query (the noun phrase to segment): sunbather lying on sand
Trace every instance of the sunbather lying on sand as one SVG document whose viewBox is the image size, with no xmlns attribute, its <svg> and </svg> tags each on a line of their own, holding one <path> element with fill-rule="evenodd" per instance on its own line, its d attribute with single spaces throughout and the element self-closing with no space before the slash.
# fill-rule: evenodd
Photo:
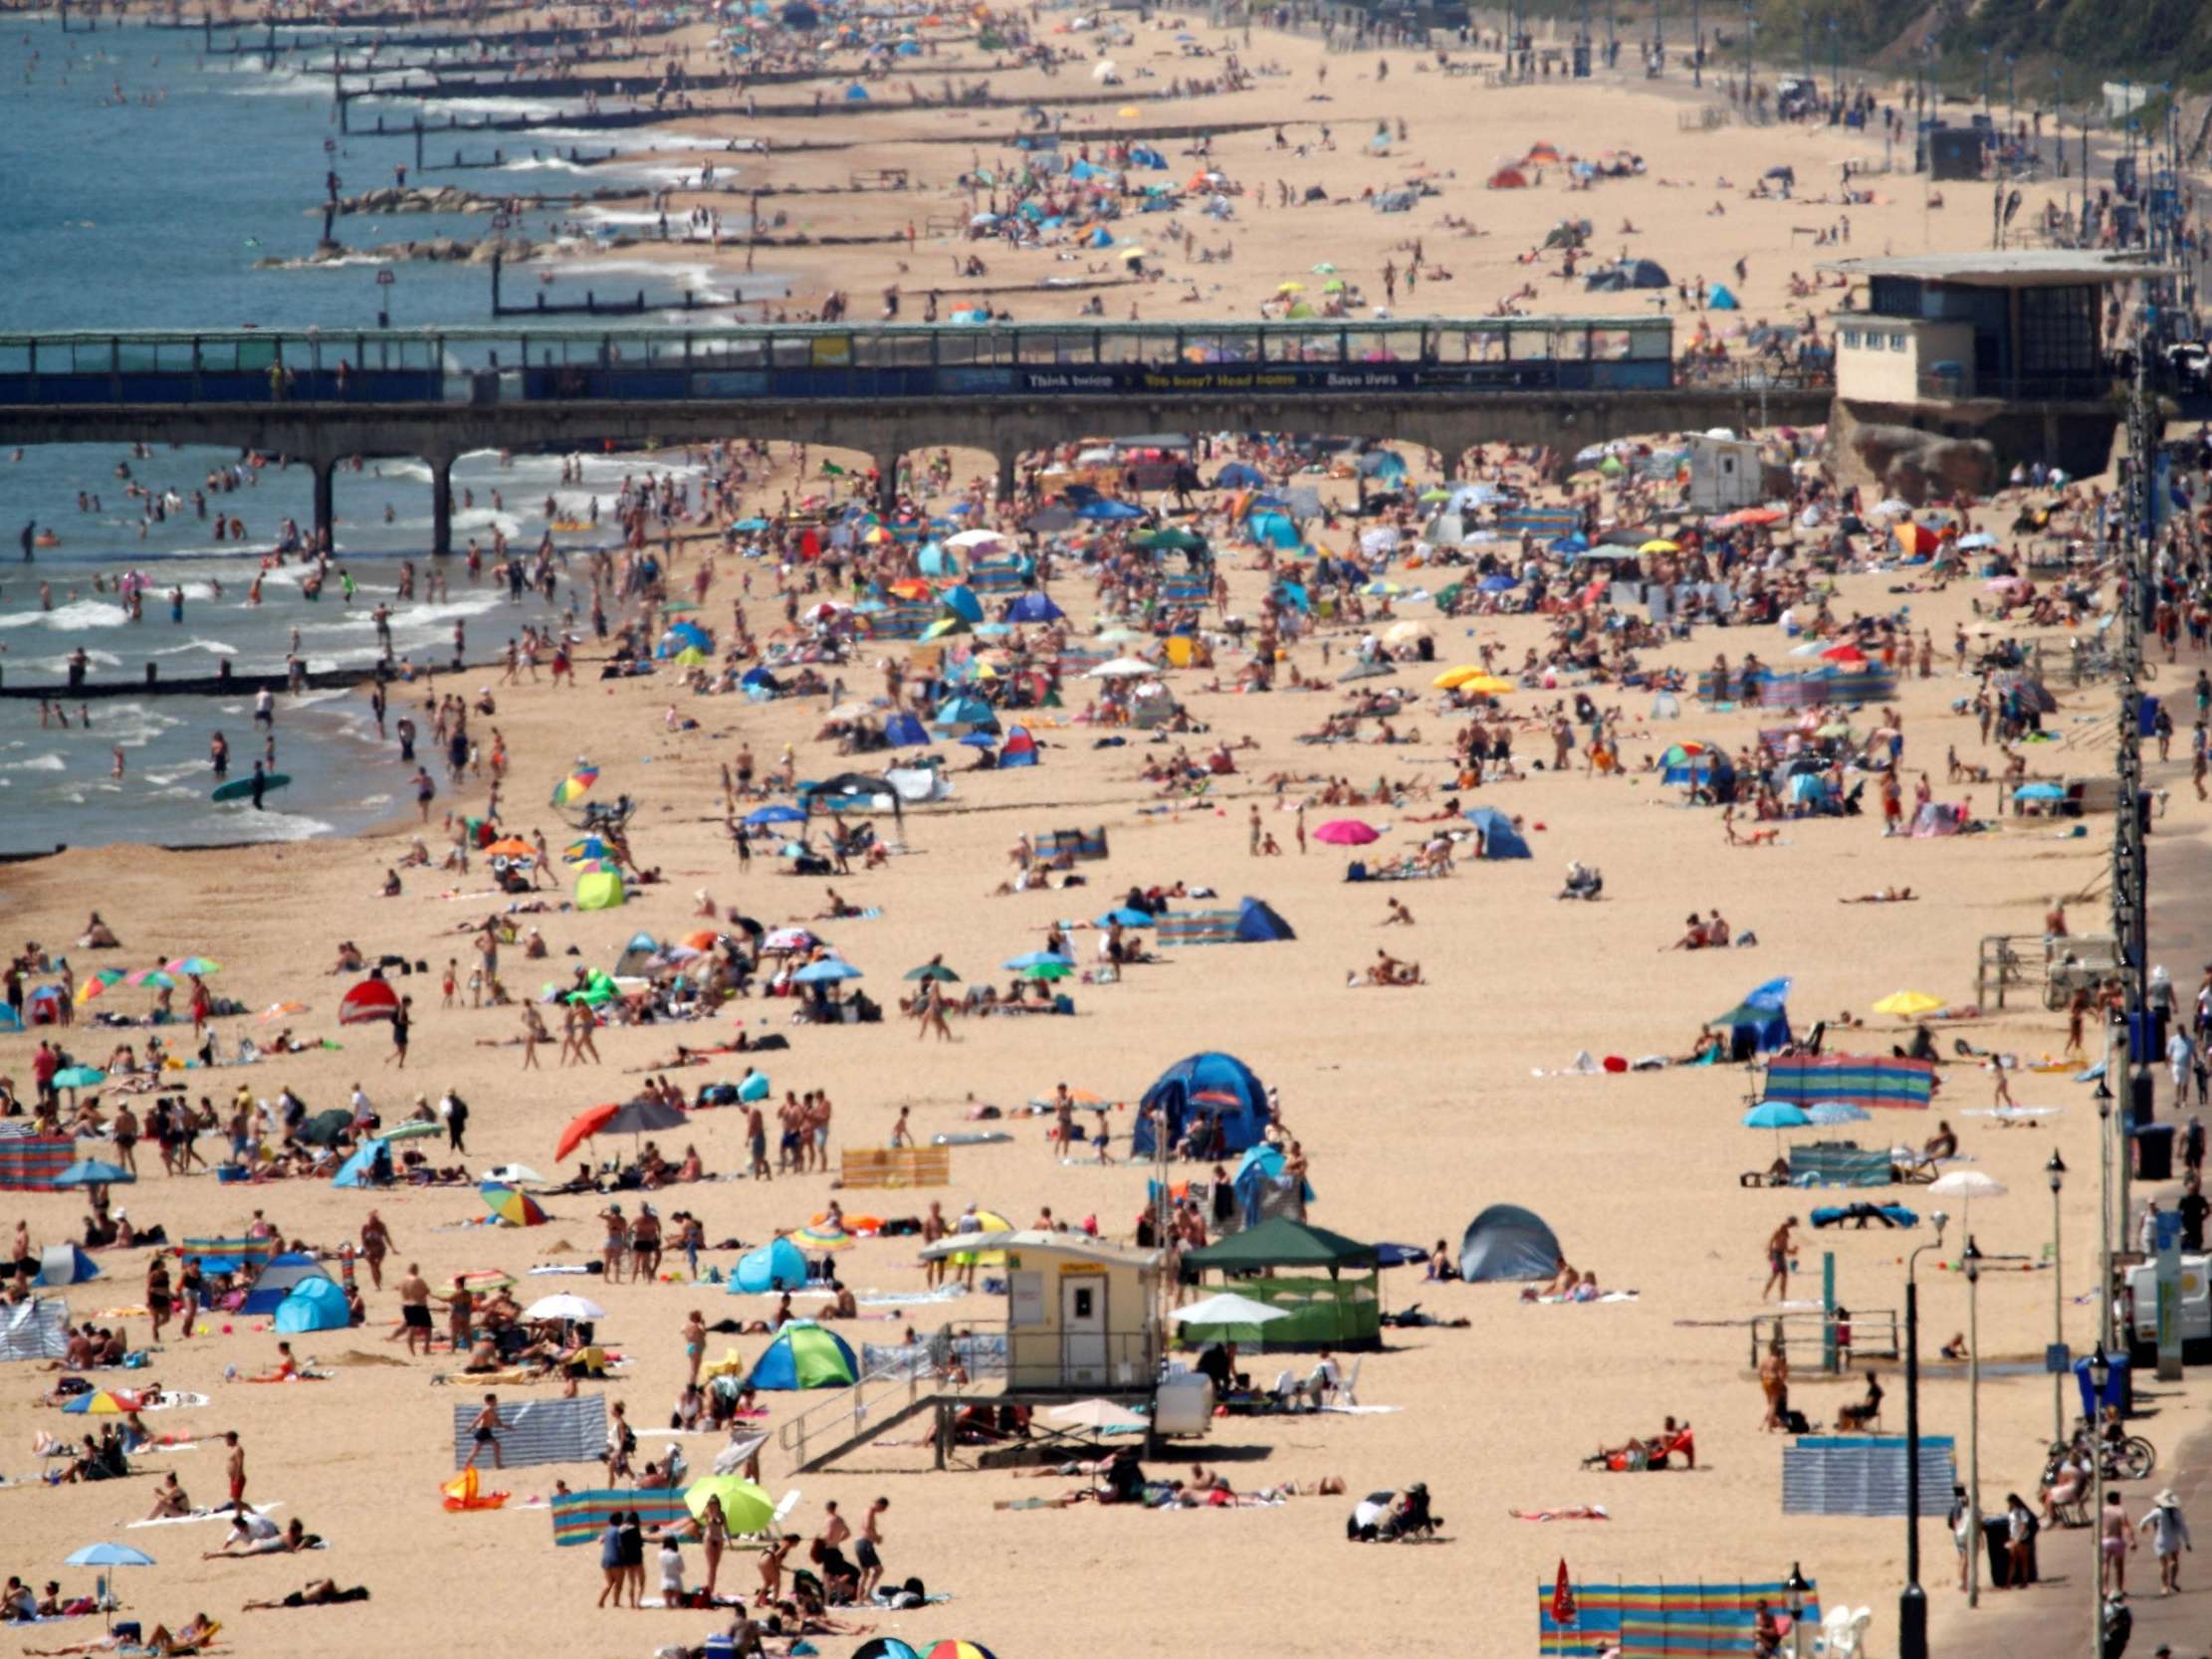
<svg viewBox="0 0 2212 1659">
<path fill-rule="evenodd" d="M 221 1627 L 204 1613 L 199 1613 L 173 1633 L 159 1623 L 139 1642 L 131 1642 L 113 1632 L 101 1640 L 47 1650 L 25 1648 L 24 1654 L 45 1656 L 82 1655 L 117 1652 L 163 1656 L 196 1654 Z"/>
<path fill-rule="evenodd" d="M 270 1610 L 329 1605 L 341 1602 L 364 1601 L 370 1598 L 368 1589 L 363 1585 L 341 1590 L 331 1577 L 309 1581 L 303 1588 L 289 1593 L 281 1599 L 265 1601 L 250 1601 L 243 1604 L 243 1610 Z"/>
</svg>

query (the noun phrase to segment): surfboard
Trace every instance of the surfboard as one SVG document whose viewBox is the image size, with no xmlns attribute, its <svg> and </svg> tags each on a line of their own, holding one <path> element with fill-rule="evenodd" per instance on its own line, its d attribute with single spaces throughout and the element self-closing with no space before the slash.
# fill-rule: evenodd
<svg viewBox="0 0 2212 1659">
<path fill-rule="evenodd" d="M 225 782 L 214 790 L 211 797 L 216 803 L 251 798 L 255 781 L 250 777 Z M 273 773 L 264 775 L 262 782 L 265 793 L 287 787 L 291 781 L 287 774 Z"/>
</svg>

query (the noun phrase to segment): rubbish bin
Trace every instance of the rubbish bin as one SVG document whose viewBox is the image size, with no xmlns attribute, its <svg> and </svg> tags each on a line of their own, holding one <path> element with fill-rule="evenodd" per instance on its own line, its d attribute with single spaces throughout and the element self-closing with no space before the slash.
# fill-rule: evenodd
<svg viewBox="0 0 2212 1659">
<path fill-rule="evenodd" d="M 2132 1132 L 2131 1139 L 2134 1149 L 2134 1178 L 2140 1181 L 2166 1181 L 2172 1178 L 2175 1126 L 2151 1124 L 2137 1127 Z"/>
<path fill-rule="evenodd" d="M 2126 1022 L 2127 1038 L 2127 1058 L 2133 1063 L 2149 1065 L 2163 1061 L 2168 1034 L 2166 1009 L 2160 1007 L 2151 1009 L 2146 1014 L 2129 1015 Z"/>
<path fill-rule="evenodd" d="M 2107 1355 L 2109 1370 L 2101 1404 L 2118 1407 L 2122 1419 L 2132 1414 L 2131 1383 L 2131 1368 L 2125 1352 Z M 2086 1356 L 2075 1360 L 2074 1368 L 2084 1415 L 2094 1417 L 2098 1404 L 2090 1376 L 2091 1358 Z"/>
</svg>

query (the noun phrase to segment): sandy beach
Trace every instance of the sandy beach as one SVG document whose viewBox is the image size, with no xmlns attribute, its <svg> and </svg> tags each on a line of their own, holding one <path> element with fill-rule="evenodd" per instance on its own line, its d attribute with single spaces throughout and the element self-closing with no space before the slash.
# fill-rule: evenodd
<svg viewBox="0 0 2212 1659">
<path fill-rule="evenodd" d="M 758 1065 L 782 1092 L 826 1091 L 831 1153 L 973 1128 L 1057 1086 L 1114 1102 L 1112 1163 L 1061 1162 L 1047 1118 L 955 1152 L 938 1191 L 836 1193 L 826 1173 L 742 1180 L 745 1115 L 714 1109 L 655 1139 L 714 1177 L 646 1195 L 695 1212 L 714 1245 L 806 1225 L 834 1196 L 852 1214 L 972 1202 L 1026 1226 L 1042 1209 L 1127 1240 L 1147 1199 L 1128 1107 L 1173 1062 L 1208 1049 L 1238 1055 L 1278 1093 L 1311 1169 L 1312 1220 L 1346 1234 L 1455 1252 L 1468 1221 L 1493 1202 L 1537 1210 L 1569 1261 L 1629 1300 L 1536 1306 L 1516 1286 L 1425 1282 L 1419 1265 L 1383 1275 L 1389 1311 L 1418 1303 L 1439 1326 L 1386 1331 L 1359 1375 L 1361 1402 L 1388 1409 L 1225 1419 L 1150 1468 L 1186 1474 L 1194 1460 L 1243 1490 L 1336 1478 L 1349 1494 L 1191 1514 L 1084 1505 L 1000 1510 L 1069 1484 L 931 1469 L 914 1428 L 798 1476 L 772 1439 L 762 1478 L 808 1538 L 880 1496 L 890 1581 L 920 1575 L 944 1605 L 842 1611 L 920 1647 L 953 1635 L 1002 1657 L 1088 1651 L 1524 1653 L 1562 1558 L 1586 1582 L 1780 1580 L 1801 1562 L 1824 1601 L 1877 1607 L 1877 1650 L 1893 1644 L 1902 1529 L 1885 1521 L 1782 1517 L 1781 1436 L 1762 1432 L 1755 1328 L 1767 1239 L 1821 1195 L 1743 1185 L 1777 1139 L 1741 1126 L 1755 1074 L 1735 1065 L 1581 1073 L 1576 1058 L 1677 1061 L 1755 984 L 1789 978 L 1799 1031 L 1826 1020 L 1829 1052 L 1887 1055 L 1912 1024 L 1871 1011 L 1899 989 L 1972 1004 L 1977 941 L 2036 933 L 2056 900 L 2101 931 L 2108 815 L 2086 830 L 2008 813 L 2001 786 L 1946 767 L 2001 764 L 1977 726 L 1973 662 L 1953 656 L 1964 629 L 1975 647 L 2040 636 L 2063 661 L 2066 629 L 1999 621 L 1979 576 L 1942 586 L 1854 536 L 1828 608 L 1837 624 L 1892 616 L 1926 638 L 1883 706 L 1854 711 L 1856 740 L 1887 723 L 1902 768 L 1987 832 L 1952 838 L 1885 837 L 1874 787 L 1864 816 L 1789 818 L 1734 846 L 1712 806 L 1690 805 L 1654 763 L 1678 741 L 1733 752 L 1782 718 L 1567 677 L 1501 697 L 1521 775 L 1455 786 L 1451 743 L 1466 719 L 1430 682 L 1488 648 L 1506 675 L 1553 647 L 1553 616 L 1444 615 L 1406 597 L 1288 644 L 1276 691 L 1239 694 L 1246 649 L 1161 676 L 1194 724 L 1165 742 L 1097 747 L 1093 683 L 1021 718 L 1043 749 L 1034 769 L 967 770 L 970 751 L 942 742 L 956 793 L 908 810 L 882 869 L 802 879 L 766 848 L 741 870 L 725 822 L 724 771 L 748 750 L 802 777 L 880 763 L 820 737 L 833 697 L 695 696 L 665 664 L 656 676 L 597 679 L 606 647 L 586 642 L 574 684 L 497 673 L 393 687 L 391 715 L 489 685 L 508 761 L 501 830 L 575 831 L 547 801 L 584 759 L 600 769 L 592 799 L 631 796 L 637 863 L 659 872 L 618 910 L 578 913 L 561 902 L 517 924 L 543 931 L 542 961 L 507 952 L 503 976 L 518 996 L 705 928 L 699 896 L 770 927 L 803 923 L 863 972 L 882 1024 L 791 1024 L 792 1001 L 741 998 L 700 1023 L 607 1024 L 597 1063 L 523 1073 L 521 1007 L 444 1006 L 440 971 L 505 910 L 479 862 L 468 875 L 405 869 L 412 815 L 359 838 L 189 853 L 122 845 L 4 867 L 0 920 L 11 952 L 37 940 L 80 976 L 200 953 L 226 1045 L 290 1028 L 311 1046 L 175 1080 L 221 1109 L 290 1088 L 311 1114 L 361 1088 L 387 1125 L 453 1090 L 467 1101 L 471 1176 L 513 1160 L 548 1174 L 577 1112 L 626 1099 L 678 1046 L 782 1034 Z M 921 231 L 990 208 L 993 186 L 956 177 L 1018 167 L 1011 108 L 671 120 L 739 173 L 736 191 L 674 190 L 662 206 L 744 214 L 750 183 L 820 188 L 884 167 L 906 190 L 770 200 L 793 227 L 912 244 L 774 248 L 797 318 L 845 293 L 855 319 L 981 286 L 1016 321 L 1075 315 L 1251 319 L 1322 266 L 1402 315 L 1645 311 L 1655 294 L 1592 295 L 1531 256 L 1561 219 L 1592 221 L 1591 251 L 1654 258 L 1688 287 L 1727 283 L 1742 308 L 1704 313 L 1722 331 L 1763 321 L 1827 323 L 1836 288 L 1812 290 L 1822 259 L 1983 245 L 1988 191 L 1956 186 L 1940 208 L 1909 173 L 1841 201 L 1841 164 L 1878 170 L 1880 132 L 1694 123 L 1701 101 L 1674 81 L 1485 86 L 1408 51 L 1330 52 L 1315 38 L 1157 16 L 1047 75 L 994 68 L 994 92 L 1016 100 L 1091 89 L 1110 54 L 1130 98 L 1067 118 L 1102 147 L 1151 124 L 1223 125 L 1202 161 L 1239 185 L 1230 219 L 1142 215 L 1162 276 L 1126 282 L 1111 251 L 1011 248 Z M 363 1193 L 318 1179 L 147 1178 L 114 1194 L 171 1239 L 241 1233 L 256 1214 L 324 1253 L 356 1240 L 372 1206 L 395 1239 L 382 1290 L 367 1286 L 367 1324 L 292 1340 L 329 1380 L 253 1386 L 278 1363 L 267 1321 L 215 1315 L 101 1386 L 144 1382 L 209 1396 L 148 1419 L 191 1449 L 148 1451 L 125 1482 L 46 1487 L 31 1440 L 88 1422 L 40 1397 L 56 1379 L 31 1363 L 0 1369 L 0 1573 L 89 1590 L 61 1556 L 99 1539 L 139 1547 L 158 1564 L 120 1571 L 123 1616 L 173 1626 L 204 1609 L 242 1654 L 383 1655 L 456 1612 L 513 1650 L 645 1655 L 727 1624 L 728 1614 L 600 1611 L 592 1551 L 554 1549 L 542 1497 L 600 1483 L 590 1464 L 510 1471 L 504 1510 L 446 1513 L 451 1409 L 476 1397 L 451 1354 L 403 1354 L 391 1281 L 497 1269 L 519 1297 L 586 1287 L 626 1363 L 605 1385 L 641 1428 L 666 1424 L 686 1374 L 685 1321 L 766 1318 L 774 1301 L 672 1283 L 525 1276 L 594 1260 L 604 1199 L 551 1194 L 535 1230 L 487 1229 L 474 1182 Z M 2052 1202 L 2041 1171 L 2055 1146 L 2076 1172 L 2060 1201 L 2068 1341 L 2085 1350 L 2095 1314 L 2079 1297 L 2097 1230 L 2097 1115 L 2070 1072 L 2012 1074 L 2013 1098 L 2054 1110 L 2002 1127 L 1990 1074 L 1953 1039 L 2033 1063 L 2064 1048 L 2065 1018 L 2029 998 L 1932 1026 L 1946 1062 L 1931 1113 L 1877 1114 L 1861 1143 L 1916 1148 L 1946 1119 L 1969 1167 L 2011 1189 L 1976 1205 L 1985 1507 L 2032 1496 L 2049 1434 Z M 1265 899 L 1296 938 L 1180 950 L 1111 982 L 1065 984 L 1075 1018 L 956 1018 L 938 1043 L 896 1013 L 903 974 L 941 954 L 969 982 L 1043 946 L 1056 921 L 1092 968 L 1092 920 L 1134 885 Z M 1346 849 L 1297 842 L 1299 828 L 1357 817 L 1382 832 L 1363 857 L 1419 848 L 1451 796 L 1506 812 L 1533 851 L 1443 880 L 1348 886 Z M 1827 1252 L 1840 1299 L 1870 1328 L 1902 1304 L 1903 1260 L 1934 1207 L 1913 1187 L 1886 1194 L 1922 1213 L 1916 1230 L 1803 1229 L 1787 1306 L 1817 1310 Z M 300 1557 L 205 1561 L 217 1523 L 130 1530 L 172 1468 L 196 1505 L 223 1497 L 226 1430 L 247 1456 L 248 1494 L 329 1548 Z M 685 523 L 666 572 L 671 598 L 712 558 L 699 620 L 773 641 L 784 625 L 774 559 L 735 558 Z M 2054 669 L 2058 708 L 2025 752 L 2031 779 L 2108 773 L 2111 692 Z M 386 1026 L 338 1024 L 340 941 L 425 967 L 403 1071 Z M 1358 1495 L 1425 1482 L 1447 1542 L 1423 1549 L 1355 1548 L 1343 1524 Z M 104 1251 L 70 1313 L 144 1343 L 146 1249 Z M 1638 648 L 1644 672 L 1696 673 L 1750 652 L 1781 669 L 1798 643 L 1770 623 Z M 1103 826 L 1083 887 L 1001 894 L 1019 837 Z M 1206 493 L 1197 523 L 1217 541 L 1226 605 L 1206 616 L 1259 617 L 1274 576 Z M 1924 1351 L 1967 1326 L 1967 1226 L 1921 1260 Z M 733 505 L 771 511 L 784 498 L 850 492 L 819 451 L 751 461 Z M 1675 1416 L 1696 1434 L 1695 1472 L 1604 1474 L 1582 1460 Z M 993 1326 L 1004 1300 L 862 1309 L 853 1343 Z M 1581 689 L 1611 715 L 1623 770 L 1591 776 L 1585 742 L 1552 771 L 1547 723 Z M 1347 698 L 1394 682 L 1413 697 L 1388 743 L 1302 744 Z M 923 1286 L 913 1238 L 868 1238 L 837 1259 L 861 1299 Z M 2189 787 L 2182 690 L 2202 662 L 2164 670 L 2180 722 L 2159 839 L 2194 842 L 2212 819 Z M 1923 1545 L 1940 1652 L 1971 1640 L 1934 1493 Z M 1412 619 L 1433 635 L 1389 680 L 1338 683 L 1368 627 Z M 744 240 L 627 247 L 744 288 Z M 1096 577 L 1064 555 L 1048 590 L 1080 639 L 1103 617 Z M 9 1192 L 35 1246 L 81 1229 L 83 1197 Z M 834 669 L 847 698 L 877 699 L 905 642 L 868 643 Z M 1930 1362 L 1923 1428 L 1967 1432 L 1962 1366 Z M 368 1586 L 363 1605 L 241 1612 L 316 1577 Z M 1234 771 L 1176 796 L 1140 774 L 1228 745 Z M 483 810 L 489 773 L 447 780 L 421 833 L 442 857 L 447 815 Z M 1756 945 L 1674 952 L 1686 916 L 1718 911 Z M 1799 1370 L 1792 1402 L 1824 1424 L 1863 1387 Z M 45 1032 L 0 1037 L 0 1073 L 25 1097 Z M 1430 595 L 1468 567 L 1412 566 L 1413 534 L 1381 577 Z M 361 765 L 362 788 L 409 798 L 412 770 L 386 747 Z M 1214 78 L 1233 51 L 1250 90 L 1165 96 L 1177 76 Z M 1641 170 L 1571 189 L 1571 159 L 1616 150 Z M 2006 494 L 1966 516 L 2005 540 L 2013 515 L 2051 491 Z M 1380 950 L 1420 964 L 1416 986 L 1353 984 Z M 94 1066 L 149 1028 L 65 1031 Z M 1379 215 L 1362 196 L 1427 177 L 1441 193 Z M 745 1071 L 728 1055 L 668 1074 L 686 1094 Z M 1562 903 L 1570 861 L 1603 870 L 1603 901 Z M 1560 160 L 1492 191 L 1491 171 L 1555 144 Z M 98 1636 L 96 1620 L 25 1631 L 27 1648 Z M 72 945 L 97 910 L 121 938 L 111 951 Z M 2171 1403 L 2158 1438 L 2177 1447 L 2202 1409 Z M 940 510 L 989 464 L 952 456 Z M 766 1394 L 772 1431 L 821 1396 Z M 1886 1360 L 1883 1432 L 1902 1432 L 1902 1390 Z M 1603 1506 L 1606 1519 L 1532 1522 L 1509 1513 Z M 149 1011 L 125 983 L 79 1010 Z M 1528 458 L 1484 457 L 1482 476 L 1527 481 Z M 758 1356 L 764 1338 L 711 1336 L 707 1351 Z M 1751 196 L 1774 166 L 1795 168 L 1795 192 Z M 1390 798 L 1323 804 L 1331 778 Z M 829 887 L 868 914 L 817 921 Z M 1361 521 L 1313 527 L 1337 555 Z M 2027 186 L 2026 225 L 2064 183 Z"/>
</svg>

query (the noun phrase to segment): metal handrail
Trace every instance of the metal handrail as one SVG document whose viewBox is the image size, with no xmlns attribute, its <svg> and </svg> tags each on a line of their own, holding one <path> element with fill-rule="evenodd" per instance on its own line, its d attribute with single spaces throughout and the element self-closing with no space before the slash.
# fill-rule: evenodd
<svg viewBox="0 0 2212 1659">
<path fill-rule="evenodd" d="M 870 1414 L 896 1386 L 871 1395 L 870 1386 L 881 1383 L 904 1384 L 905 1398 L 900 1405 L 910 1405 L 922 1396 L 924 1383 L 931 1383 L 931 1392 L 958 1392 L 965 1385 L 951 1381 L 946 1362 L 952 1351 L 954 1326 L 948 1323 L 924 1341 L 930 1362 L 918 1365 L 902 1356 L 862 1372 L 854 1382 L 777 1426 L 775 1443 L 799 1463 L 805 1462 L 807 1441 L 821 1438 L 829 1423 L 850 1417 L 844 1433 L 858 1434 Z"/>
</svg>

